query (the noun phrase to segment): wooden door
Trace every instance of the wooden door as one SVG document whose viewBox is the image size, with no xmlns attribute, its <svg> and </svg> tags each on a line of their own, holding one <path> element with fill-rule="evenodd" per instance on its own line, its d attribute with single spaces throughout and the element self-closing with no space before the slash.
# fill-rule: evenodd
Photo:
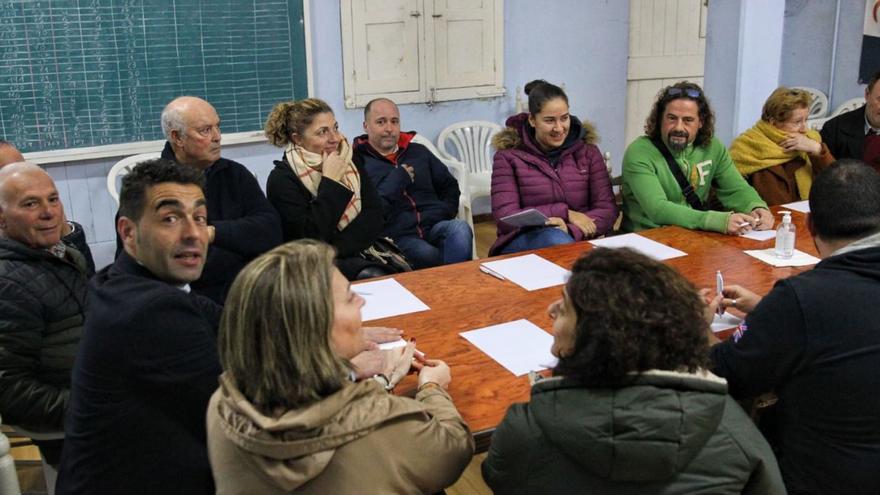
<svg viewBox="0 0 880 495">
<path fill-rule="evenodd" d="M 707 0 L 630 0 L 630 20 L 627 86 L 626 135 L 627 144 L 642 134 L 646 118 L 660 89 L 675 82 L 685 79 L 703 85 L 706 27 Z"/>
</svg>

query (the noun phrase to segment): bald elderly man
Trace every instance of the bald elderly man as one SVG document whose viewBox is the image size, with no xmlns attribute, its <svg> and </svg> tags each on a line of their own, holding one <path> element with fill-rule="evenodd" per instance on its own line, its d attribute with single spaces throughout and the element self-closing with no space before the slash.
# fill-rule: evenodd
<svg viewBox="0 0 880 495">
<path fill-rule="evenodd" d="M 36 431 L 61 431 L 70 393 L 71 371 L 79 343 L 86 309 L 86 264 L 82 254 L 61 241 L 64 212 L 59 194 L 51 177 L 37 165 L 24 162 L 19 162 L 0 168 L 0 413 L 5 423 Z M 55 466 L 60 458 L 61 441 L 36 442 L 45 460 Z"/>
<path fill-rule="evenodd" d="M 67 221 L 66 216 L 62 226 L 62 240 L 66 243 L 76 248 L 84 257 L 87 267 L 87 274 L 90 278 L 95 272 L 95 266 L 90 248 L 87 242 L 84 231 L 81 225 L 72 221 Z M 25 162 L 25 158 L 13 144 L 7 141 L 0 139 L 0 168 L 13 163 Z"/>
<path fill-rule="evenodd" d="M 222 305 L 228 289 L 238 272 L 251 260 L 282 242 L 280 217 L 268 201 L 252 173 L 239 163 L 221 157 L 221 142 L 220 119 L 214 107 L 200 97 L 182 96 L 171 101 L 162 112 L 161 125 L 167 141 L 161 157 L 203 171 L 205 176 L 205 193 L 208 205 L 208 227 L 210 246 L 205 266 L 200 278 L 191 284 L 193 291 L 206 296 Z"/>
</svg>

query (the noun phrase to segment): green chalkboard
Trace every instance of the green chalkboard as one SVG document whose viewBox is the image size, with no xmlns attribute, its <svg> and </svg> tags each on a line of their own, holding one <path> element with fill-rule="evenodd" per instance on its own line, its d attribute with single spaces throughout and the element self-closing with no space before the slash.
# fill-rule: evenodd
<svg viewBox="0 0 880 495">
<path fill-rule="evenodd" d="M 213 104 L 221 117 L 223 133 L 260 130 L 270 109 L 277 102 L 307 96 L 307 82 L 302 0 L 171 0 L 165 1 L 99 0 L 0 1 L 0 137 L 17 145 L 23 152 L 64 149 L 161 139 L 160 114 L 165 104 L 178 95 L 198 95 Z"/>
</svg>

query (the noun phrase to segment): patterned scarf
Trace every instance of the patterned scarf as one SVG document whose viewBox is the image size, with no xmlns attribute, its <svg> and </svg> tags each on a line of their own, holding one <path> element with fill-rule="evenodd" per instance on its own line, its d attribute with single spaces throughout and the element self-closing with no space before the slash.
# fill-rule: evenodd
<svg viewBox="0 0 880 495">
<path fill-rule="evenodd" d="M 293 171 L 313 196 L 317 195 L 318 187 L 323 177 L 322 171 L 323 159 L 322 155 L 311 152 L 298 145 L 290 143 L 285 151 L 287 161 Z M 359 174 L 352 161 L 352 150 L 344 135 L 341 140 L 338 151 L 348 165 L 348 169 L 340 180 L 341 185 L 352 191 L 353 195 L 337 224 L 337 228 L 341 231 L 355 219 L 361 210 L 361 187 Z"/>
<path fill-rule="evenodd" d="M 791 152 L 785 150 L 778 144 L 789 136 L 786 132 L 763 120 L 759 120 L 755 125 L 736 138 L 730 146 L 730 155 L 740 173 L 745 177 L 761 170 L 786 163 L 796 158 L 801 158 L 806 164 L 795 171 L 795 179 L 801 199 L 808 199 L 811 186 L 813 173 L 808 153 L 795 151 Z M 815 130 L 809 129 L 806 134 L 808 138 L 821 143 L 821 136 Z"/>
</svg>

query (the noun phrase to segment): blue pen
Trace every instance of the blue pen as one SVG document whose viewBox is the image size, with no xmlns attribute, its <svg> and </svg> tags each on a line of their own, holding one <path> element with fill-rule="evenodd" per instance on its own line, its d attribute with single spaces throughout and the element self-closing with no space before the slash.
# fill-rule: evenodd
<svg viewBox="0 0 880 495">
<path fill-rule="evenodd" d="M 716 291 L 718 295 L 723 295 L 724 284 L 722 274 L 719 269 L 716 273 Z M 717 314 L 721 315 L 724 313 L 724 309 L 719 301 L 718 309 L 716 310 Z"/>
</svg>

